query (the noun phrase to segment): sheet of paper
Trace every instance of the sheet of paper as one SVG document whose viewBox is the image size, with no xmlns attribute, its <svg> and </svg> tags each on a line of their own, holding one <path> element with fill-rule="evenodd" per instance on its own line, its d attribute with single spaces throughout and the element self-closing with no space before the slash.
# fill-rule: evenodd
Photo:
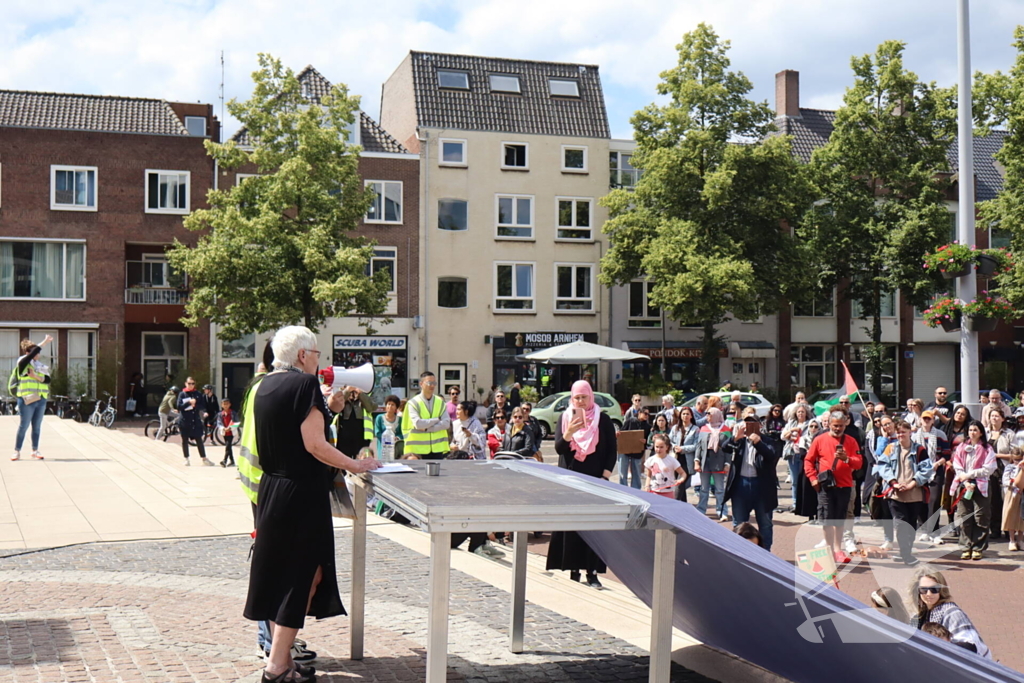
<svg viewBox="0 0 1024 683">
<path fill-rule="evenodd" d="M 379 468 L 371 472 L 375 475 L 380 474 L 411 472 L 415 472 L 416 470 L 402 463 L 386 463 Z"/>
</svg>

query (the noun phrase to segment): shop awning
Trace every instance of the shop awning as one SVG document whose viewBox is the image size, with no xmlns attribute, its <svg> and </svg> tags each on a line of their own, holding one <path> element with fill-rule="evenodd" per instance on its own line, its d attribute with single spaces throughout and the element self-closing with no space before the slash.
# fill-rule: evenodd
<svg viewBox="0 0 1024 683">
<path fill-rule="evenodd" d="M 771 342 L 763 341 L 728 341 L 729 355 L 733 358 L 774 358 L 776 355 L 775 346 Z"/>
</svg>

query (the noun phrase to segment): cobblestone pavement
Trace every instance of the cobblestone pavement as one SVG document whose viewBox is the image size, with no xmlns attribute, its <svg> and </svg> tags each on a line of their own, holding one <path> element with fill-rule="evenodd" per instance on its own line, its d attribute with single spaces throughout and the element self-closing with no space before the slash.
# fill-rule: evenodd
<svg viewBox="0 0 1024 683">
<path fill-rule="evenodd" d="M 205 539 L 93 544 L 0 557 L 0 682 L 114 681 L 259 681 L 262 664 L 256 654 L 255 625 L 241 617 L 247 587 L 249 538 L 236 536 Z M 621 640 L 543 608 L 527 604 L 526 653 L 517 656 L 507 652 L 508 593 L 453 570 L 451 585 L 449 680 L 497 683 L 508 681 L 647 681 L 647 653 Z M 428 588 L 428 559 L 371 532 L 368 536 L 366 655 L 362 662 L 348 661 L 348 617 L 308 621 L 302 635 L 319 654 L 320 681 L 415 681 L 424 679 Z M 349 531 L 336 532 L 339 578 L 343 597 L 348 594 Z M 703 683 L 711 680 L 673 664 L 672 682 Z"/>
</svg>

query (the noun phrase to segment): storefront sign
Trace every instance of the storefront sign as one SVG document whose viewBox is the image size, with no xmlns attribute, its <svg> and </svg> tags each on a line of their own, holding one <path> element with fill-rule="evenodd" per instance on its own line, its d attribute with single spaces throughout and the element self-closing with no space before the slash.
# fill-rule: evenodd
<svg viewBox="0 0 1024 683">
<path fill-rule="evenodd" d="M 582 340 L 592 343 L 597 343 L 598 333 L 582 332 L 510 332 L 505 334 L 505 347 L 528 348 L 538 350 Z"/>
<path fill-rule="evenodd" d="M 665 348 L 665 355 L 670 359 L 700 359 L 702 356 L 702 349 L 698 347 L 696 348 Z M 656 348 L 630 348 L 630 351 L 636 353 L 648 356 L 653 360 L 662 359 L 662 349 L 658 347 Z M 728 353 L 726 349 L 720 348 L 718 354 L 720 358 L 728 357 Z"/>
<path fill-rule="evenodd" d="M 334 335 L 334 348 L 340 350 L 402 350 L 406 349 L 407 343 L 406 337 L 388 336 L 350 336 Z"/>
</svg>

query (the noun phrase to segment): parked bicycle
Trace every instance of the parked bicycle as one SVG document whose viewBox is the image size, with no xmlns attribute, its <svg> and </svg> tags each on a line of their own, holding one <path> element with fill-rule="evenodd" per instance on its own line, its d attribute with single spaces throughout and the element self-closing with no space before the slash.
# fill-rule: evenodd
<svg viewBox="0 0 1024 683">
<path fill-rule="evenodd" d="M 62 416 L 65 419 L 72 419 L 75 421 L 80 423 L 85 421 L 85 418 L 82 412 L 82 404 L 86 397 L 86 394 L 82 394 L 78 399 L 71 398 L 67 401 L 67 405 Z"/>
<path fill-rule="evenodd" d="M 4 396 L 0 397 L 0 415 L 16 415 L 17 411 L 17 399 L 9 396 Z"/>
<path fill-rule="evenodd" d="M 107 392 L 102 392 L 108 399 L 105 401 L 97 399 L 94 410 L 89 419 L 89 424 L 93 426 L 102 426 L 111 429 L 116 418 L 117 395 L 112 396 Z"/>
</svg>

